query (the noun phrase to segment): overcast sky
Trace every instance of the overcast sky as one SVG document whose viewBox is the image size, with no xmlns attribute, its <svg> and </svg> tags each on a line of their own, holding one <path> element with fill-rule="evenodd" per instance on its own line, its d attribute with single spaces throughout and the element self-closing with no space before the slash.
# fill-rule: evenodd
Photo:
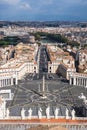
<svg viewBox="0 0 87 130">
<path fill-rule="evenodd" d="M 20 20 L 27 21 L 25 20 L 36 21 L 34 20 L 43 21 L 50 21 L 59 20 L 68 21 L 66 20 L 73 21 L 87 21 L 87 0 L 0 0 L 0 20 L 12 20 L 12 21 L 16 20 Z"/>
</svg>

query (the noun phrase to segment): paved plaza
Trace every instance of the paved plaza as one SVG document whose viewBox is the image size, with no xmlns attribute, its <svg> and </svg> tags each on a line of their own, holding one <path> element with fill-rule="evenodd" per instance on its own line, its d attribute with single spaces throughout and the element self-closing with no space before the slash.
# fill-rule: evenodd
<svg viewBox="0 0 87 130">
<path fill-rule="evenodd" d="M 7 101 L 7 108 L 9 108 L 10 112 L 10 116 L 21 116 L 21 114 L 20 112 L 23 107 L 25 110 L 25 114 L 27 117 L 28 113 L 28 111 L 31 107 L 33 114 L 32 112 L 32 116 L 37 116 L 38 114 L 38 108 L 41 108 L 42 110 L 42 115 L 45 116 L 46 116 L 46 109 L 48 105 L 50 108 L 50 115 L 53 116 L 54 116 L 54 110 L 56 107 L 60 110 L 59 111 L 58 115 L 61 116 L 65 116 L 65 112 L 67 107 L 69 111 L 69 115 L 71 116 L 71 111 L 72 109 L 78 107 L 76 108 L 81 108 L 83 104 L 83 101 L 77 97 L 81 95 L 82 92 L 86 97 L 87 93 L 86 88 L 78 86 L 69 85 L 67 81 L 63 78 L 58 77 L 56 74 L 52 74 L 44 73 L 42 74 L 26 74 L 23 78 L 23 79 L 19 81 L 18 85 L 15 85 L 7 87 L 0 88 L 2 90 L 7 90 L 11 89 L 11 93 L 13 93 L 13 99 Z M 45 78 L 45 92 L 44 92 L 46 97 L 48 97 L 44 99 L 40 97 L 42 97 L 42 96 L 43 76 L 44 74 Z M 76 115 L 81 117 L 82 116 L 81 111 L 78 111 L 77 110 Z"/>
</svg>

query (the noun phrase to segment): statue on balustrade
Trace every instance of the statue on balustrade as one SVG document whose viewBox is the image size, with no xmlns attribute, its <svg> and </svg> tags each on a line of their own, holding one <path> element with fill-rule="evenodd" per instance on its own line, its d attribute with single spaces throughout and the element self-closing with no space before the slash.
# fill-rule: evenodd
<svg viewBox="0 0 87 130">
<path fill-rule="evenodd" d="M 40 107 L 38 110 L 38 118 L 41 119 L 42 119 L 42 109 Z"/>
<path fill-rule="evenodd" d="M 72 120 L 75 120 L 75 110 L 73 109 L 71 113 L 72 116 Z"/>
<path fill-rule="evenodd" d="M 24 119 L 25 119 L 25 110 L 26 109 L 22 108 L 21 113 L 21 118 Z"/>
<path fill-rule="evenodd" d="M 58 118 L 59 108 L 56 107 L 54 113 L 55 119 L 57 119 Z"/>
<path fill-rule="evenodd" d="M 47 119 L 50 119 L 50 109 L 49 105 L 46 109 L 46 115 Z"/>
<path fill-rule="evenodd" d="M 66 115 L 65 113 L 66 119 L 69 119 L 69 111 L 66 107 Z"/>
<path fill-rule="evenodd" d="M 29 114 L 28 117 L 30 120 L 32 117 L 32 110 L 31 107 L 28 111 Z"/>
</svg>

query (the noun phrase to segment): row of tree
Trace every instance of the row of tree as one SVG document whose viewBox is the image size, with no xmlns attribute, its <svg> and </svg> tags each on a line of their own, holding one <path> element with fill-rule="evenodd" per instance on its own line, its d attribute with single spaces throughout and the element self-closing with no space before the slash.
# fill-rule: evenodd
<svg viewBox="0 0 87 130">
<path fill-rule="evenodd" d="M 17 43 L 17 42 L 21 39 L 15 36 L 13 37 L 6 36 L 8 37 L 4 37 L 3 39 L 0 39 L 0 46 L 5 46 L 12 45 L 16 45 Z"/>
<path fill-rule="evenodd" d="M 80 44 L 79 43 L 75 41 L 71 41 L 67 38 L 64 36 L 60 34 L 52 34 L 44 32 L 37 32 L 33 34 L 35 37 L 35 39 L 39 41 L 43 38 L 47 40 L 49 40 L 53 42 L 62 43 L 67 43 L 67 45 L 70 45 L 72 47 L 77 46 L 75 47 L 79 47 Z"/>
</svg>

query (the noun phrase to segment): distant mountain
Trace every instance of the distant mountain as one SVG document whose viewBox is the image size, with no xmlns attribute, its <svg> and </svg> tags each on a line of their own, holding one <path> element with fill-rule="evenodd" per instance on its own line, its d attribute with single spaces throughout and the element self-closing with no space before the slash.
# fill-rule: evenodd
<svg viewBox="0 0 87 130">
<path fill-rule="evenodd" d="M 21 27 L 25 26 L 32 27 L 61 27 L 59 26 L 64 27 L 87 27 L 87 22 L 79 22 L 77 21 L 78 22 L 74 22 L 72 21 L 73 22 L 67 21 L 37 21 L 39 22 L 35 21 L 30 21 L 32 22 L 28 21 L 13 21 L 15 22 L 9 21 L 0 21 L 0 27 L 12 25 L 20 26 Z"/>
</svg>

